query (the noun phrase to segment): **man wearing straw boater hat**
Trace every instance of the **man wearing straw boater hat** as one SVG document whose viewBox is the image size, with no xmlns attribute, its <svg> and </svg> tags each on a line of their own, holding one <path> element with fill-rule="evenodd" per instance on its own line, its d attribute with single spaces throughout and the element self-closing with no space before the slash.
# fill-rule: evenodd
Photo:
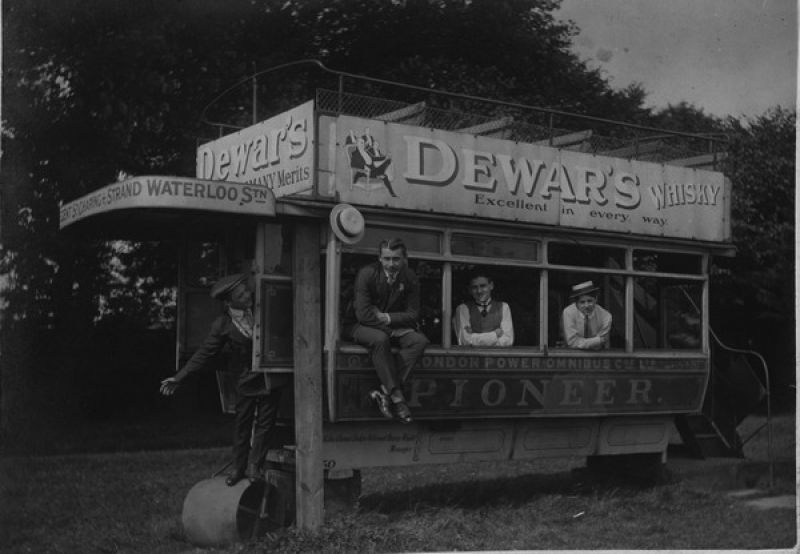
<svg viewBox="0 0 800 554">
<path fill-rule="evenodd" d="M 609 312 L 597 304 L 597 298 L 599 287 L 594 285 L 592 281 L 586 281 L 575 285 L 571 288 L 570 299 L 572 303 L 565 308 L 562 315 L 565 340 L 568 346 L 573 348 L 598 350 L 609 347 L 609 335 L 612 324 L 612 317 Z"/>
<path fill-rule="evenodd" d="M 276 420 L 282 387 L 286 385 L 288 380 L 286 376 L 268 376 L 263 373 L 251 371 L 253 341 L 252 287 L 248 273 L 240 273 L 223 277 L 216 282 L 210 292 L 211 296 L 224 302 L 225 312 L 214 320 L 208 335 L 201 346 L 177 374 L 161 381 L 160 393 L 164 395 L 172 395 L 184 379 L 195 371 L 218 368 L 217 357 L 220 353 L 225 353 L 227 370 L 238 375 L 236 386 L 235 424 L 233 446 L 233 470 L 225 481 L 229 486 L 233 486 L 244 478 L 257 479 L 261 473 L 269 445 L 269 437 Z"/>
</svg>

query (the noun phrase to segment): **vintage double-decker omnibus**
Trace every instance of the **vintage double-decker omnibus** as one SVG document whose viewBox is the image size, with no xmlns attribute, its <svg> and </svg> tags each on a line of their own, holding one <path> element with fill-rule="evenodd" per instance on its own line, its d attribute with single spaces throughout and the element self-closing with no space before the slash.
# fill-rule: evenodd
<svg viewBox="0 0 800 554">
<path fill-rule="evenodd" d="M 139 176 L 111 184 L 61 207 L 61 225 L 105 237 L 174 240 L 180 244 L 176 359 L 180 366 L 200 343 L 219 307 L 207 292 L 219 275 L 251 270 L 256 290 L 253 366 L 258 372 L 294 374 L 294 393 L 282 409 L 291 431 L 269 457 L 274 463 L 260 489 L 246 483 L 230 489 L 213 478 L 187 497 L 183 518 L 189 538 L 200 544 L 251 531 L 259 516 L 291 522 L 296 491 L 298 524 L 313 527 L 322 518 L 324 482 L 340 478 L 357 482 L 361 468 L 483 460 L 522 460 L 548 456 L 645 456 L 664 464 L 672 426 L 703 410 L 712 371 L 709 319 L 709 276 L 712 255 L 730 255 L 730 182 L 712 167 L 719 157 L 714 150 L 665 162 L 670 143 L 714 145 L 714 140 L 689 135 L 640 132 L 636 141 L 602 141 L 591 128 L 603 120 L 580 120 L 588 129 L 523 126 L 513 117 L 481 118 L 444 112 L 423 103 L 407 104 L 322 89 L 316 99 L 197 147 L 197 177 Z M 343 338 L 341 322 L 359 267 L 377 259 L 380 240 L 400 236 L 408 247 L 409 265 L 421 279 L 420 329 L 431 342 L 409 378 L 406 393 L 415 421 L 408 425 L 383 419 L 367 396 L 378 381 L 366 349 Z M 452 321 L 456 306 L 467 298 L 467 278 L 476 269 L 492 276 L 495 298 L 509 304 L 516 338 L 510 347 L 458 346 Z M 613 317 L 608 349 L 573 350 L 565 345 L 561 320 L 573 284 L 590 280 L 601 288 L 598 301 Z M 344 203 L 358 210 L 363 227 L 353 231 L 361 240 L 342 242 L 332 230 L 331 211 Z M 222 407 L 230 408 L 232 394 L 220 373 Z"/>
</svg>

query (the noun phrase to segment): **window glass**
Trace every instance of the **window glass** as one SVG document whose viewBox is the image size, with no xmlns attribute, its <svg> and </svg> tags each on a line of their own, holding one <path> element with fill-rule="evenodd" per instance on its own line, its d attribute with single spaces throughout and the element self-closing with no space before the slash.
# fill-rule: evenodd
<svg viewBox="0 0 800 554">
<path fill-rule="evenodd" d="M 624 349 L 625 345 L 624 332 L 625 327 L 624 320 L 625 315 L 624 302 L 625 281 L 623 276 L 615 275 L 605 275 L 599 276 L 586 273 L 559 271 L 550 271 L 548 275 L 549 281 L 548 306 L 548 346 L 558 348 L 566 348 L 563 325 L 563 312 L 573 302 L 569 297 L 573 285 L 590 281 L 599 288 L 597 299 L 597 304 L 610 313 L 612 317 L 612 325 L 609 337 L 609 349 Z"/>
<path fill-rule="evenodd" d="M 462 234 L 453 234 L 451 238 L 451 252 L 456 255 L 517 259 L 521 260 L 538 261 L 540 256 L 539 241 L 516 238 L 512 239 Z"/>
<path fill-rule="evenodd" d="M 264 227 L 264 250 L 263 254 L 264 258 L 264 263 L 263 272 L 267 274 L 272 274 L 291 275 L 292 271 L 292 257 L 291 226 L 283 224 L 266 224 Z"/>
<path fill-rule="evenodd" d="M 415 271 L 420 281 L 420 329 L 433 344 L 442 345 L 442 317 L 443 313 L 442 302 L 442 263 L 410 259 L 409 267 Z"/>
<path fill-rule="evenodd" d="M 261 283 L 261 300 L 262 304 L 261 317 L 261 366 L 291 365 L 293 360 L 293 302 L 292 287 L 290 282 L 271 282 L 267 279 L 263 279 Z"/>
<path fill-rule="evenodd" d="M 397 237 L 402 238 L 410 254 L 415 252 L 432 253 L 441 253 L 442 233 L 434 231 L 404 229 L 367 226 L 364 237 L 359 243 L 359 247 L 373 248 L 377 255 L 377 248 L 381 241 Z"/>
<path fill-rule="evenodd" d="M 496 266 L 483 266 L 471 264 L 453 264 L 453 293 L 452 304 L 454 312 L 457 306 L 462 303 L 468 305 L 475 304 L 469 290 L 470 278 L 476 275 L 482 275 L 491 280 L 493 287 L 491 294 L 492 301 L 504 302 L 508 305 L 513 325 L 514 335 L 514 346 L 534 346 L 539 344 L 539 285 L 540 271 L 527 268 Z M 453 345 L 457 344 L 457 332 L 454 325 Z"/>
<path fill-rule="evenodd" d="M 583 245 L 579 243 L 572 243 L 550 242 L 548 246 L 548 259 L 549 263 L 561 265 L 569 265 L 585 267 L 611 268 L 609 269 L 625 268 L 625 253 L 623 249 L 592 245 Z"/>
<path fill-rule="evenodd" d="M 702 291 L 702 285 L 696 282 L 683 282 L 675 279 L 635 278 L 634 297 L 634 349 L 700 349 L 702 345 L 702 317 L 700 311 Z"/>
<path fill-rule="evenodd" d="M 633 265 L 635 270 L 656 272 L 673 273 L 698 274 L 702 274 L 702 256 L 695 254 L 678 253 L 641 250 L 634 250 L 633 257 Z"/>
<path fill-rule="evenodd" d="M 226 231 L 224 243 L 224 258 L 226 266 L 225 273 L 249 272 L 253 269 L 253 264 L 256 254 L 255 246 L 256 244 L 256 225 L 244 222 L 238 225 L 233 225 Z"/>
<path fill-rule="evenodd" d="M 419 260 L 410 257 L 408 261 L 410 269 L 415 271 L 420 282 L 420 329 L 434 345 L 442 345 L 442 263 Z M 353 309 L 355 279 L 358 272 L 363 266 L 378 261 L 377 255 L 355 254 L 343 253 L 341 261 L 340 318 L 340 322 L 346 320 L 349 312 Z"/>
</svg>

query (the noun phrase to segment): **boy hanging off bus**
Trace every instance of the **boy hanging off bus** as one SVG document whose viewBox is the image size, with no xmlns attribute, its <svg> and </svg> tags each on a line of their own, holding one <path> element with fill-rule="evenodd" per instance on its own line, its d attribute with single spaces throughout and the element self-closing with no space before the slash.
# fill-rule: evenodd
<svg viewBox="0 0 800 554">
<path fill-rule="evenodd" d="M 597 298 L 599 287 L 594 285 L 591 280 L 574 285 L 571 289 L 570 296 L 572 303 L 565 308 L 562 315 L 565 340 L 568 346 L 572 348 L 597 350 L 609 347 L 609 336 L 612 324 L 612 315 L 606 310 L 597 304 Z"/>
<path fill-rule="evenodd" d="M 456 308 L 454 324 L 459 345 L 508 347 L 514 344 L 514 331 L 510 309 L 507 303 L 493 300 L 492 296 L 494 285 L 492 278 L 484 270 L 477 270 L 472 273 L 469 281 L 468 290 L 472 298 L 471 302 L 461 304 Z"/>
<path fill-rule="evenodd" d="M 227 356 L 227 370 L 238 375 L 236 383 L 236 397 L 233 450 L 233 470 L 226 480 L 227 486 L 232 486 L 247 477 L 253 480 L 260 476 L 269 446 L 269 436 L 275 424 L 282 389 L 289 381 L 285 376 L 273 376 L 251 371 L 253 340 L 252 293 L 248 275 L 242 273 L 222 277 L 211 289 L 211 296 L 224 302 L 225 312 L 213 322 L 209 333 L 200 347 L 176 375 L 162 380 L 160 388 L 161 394 L 168 396 L 173 394 L 185 378 L 194 372 L 217 367 L 217 355 L 224 352 Z"/>
<path fill-rule="evenodd" d="M 395 417 L 404 423 L 411 423 L 412 416 L 404 395 L 404 385 L 412 369 L 423 353 L 429 341 L 426 336 L 418 331 L 418 321 L 420 310 L 420 285 L 416 274 L 408 267 L 406 246 L 400 238 L 392 238 L 381 242 L 378 247 L 379 255 L 378 260 L 361 268 L 356 276 L 353 302 L 345 314 L 343 329 L 344 335 L 369 349 L 372 361 L 381 384 L 380 388 L 370 392 L 370 396 L 384 417 L 390 419 Z M 400 348 L 396 356 L 391 352 L 392 345 Z"/>
</svg>

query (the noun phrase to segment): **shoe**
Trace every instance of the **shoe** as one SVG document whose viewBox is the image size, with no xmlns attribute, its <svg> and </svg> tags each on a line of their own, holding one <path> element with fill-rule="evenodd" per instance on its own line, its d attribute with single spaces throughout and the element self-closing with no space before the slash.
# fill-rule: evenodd
<svg viewBox="0 0 800 554">
<path fill-rule="evenodd" d="M 394 407 L 397 418 L 404 424 L 411 423 L 413 419 L 409 408 L 404 401 L 394 403 Z"/>
<path fill-rule="evenodd" d="M 231 487 L 235 485 L 247 476 L 244 471 L 235 471 L 227 477 L 225 481 L 227 486 Z"/>
<path fill-rule="evenodd" d="M 378 390 L 372 390 L 369 394 L 370 399 L 371 399 L 376 403 L 379 410 L 384 417 L 388 419 L 393 419 L 389 397 L 385 394 Z"/>
</svg>

